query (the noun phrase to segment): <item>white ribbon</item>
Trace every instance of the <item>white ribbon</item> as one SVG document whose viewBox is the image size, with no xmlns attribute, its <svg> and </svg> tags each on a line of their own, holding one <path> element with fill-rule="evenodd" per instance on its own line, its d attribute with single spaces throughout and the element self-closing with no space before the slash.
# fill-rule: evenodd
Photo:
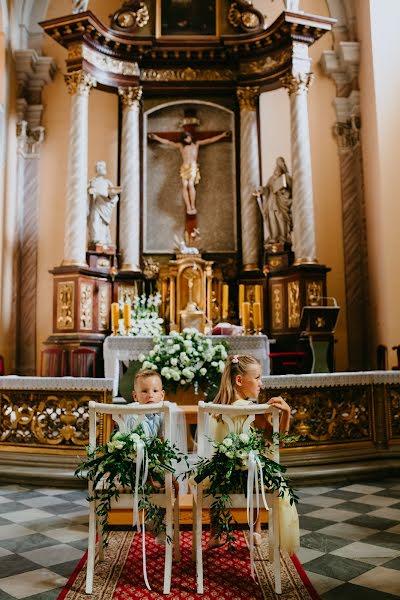
<svg viewBox="0 0 400 600">
<path fill-rule="evenodd" d="M 248 472 L 247 485 L 247 516 L 250 532 L 250 551 L 251 573 L 253 579 L 255 575 L 254 558 L 254 525 L 258 518 L 260 509 L 259 494 L 260 486 L 262 499 L 265 508 L 268 512 L 269 509 L 264 490 L 264 482 L 262 464 L 257 454 L 251 449 L 247 461 Z M 255 487 L 256 503 L 256 518 L 253 522 L 254 506 L 254 500 L 253 491 Z M 260 485 L 258 485 L 258 478 L 260 481 Z"/>
<path fill-rule="evenodd" d="M 144 510 L 142 510 L 142 526 L 140 525 L 139 508 L 139 483 L 141 471 L 142 471 L 141 481 L 143 487 L 146 483 L 148 475 L 148 456 L 146 447 L 143 440 L 138 440 L 136 448 L 136 473 L 133 506 L 133 526 L 136 526 L 139 533 L 142 532 L 142 553 L 143 575 L 146 586 L 149 591 L 151 591 L 151 587 L 150 587 L 147 574 L 146 559 L 145 524 L 145 519 Z"/>
</svg>

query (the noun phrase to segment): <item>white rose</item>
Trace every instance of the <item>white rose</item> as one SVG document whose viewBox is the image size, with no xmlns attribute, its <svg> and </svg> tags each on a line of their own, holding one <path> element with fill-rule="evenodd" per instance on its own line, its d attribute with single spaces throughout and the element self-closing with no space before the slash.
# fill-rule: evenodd
<svg viewBox="0 0 400 600">
<path fill-rule="evenodd" d="M 244 460 L 248 458 L 248 453 L 246 451 L 242 450 L 238 450 L 237 453 L 238 458 Z"/>
<path fill-rule="evenodd" d="M 233 442 L 231 438 L 225 438 L 222 443 L 228 448 L 232 446 Z"/>
<path fill-rule="evenodd" d="M 173 340 L 172 339 L 168 339 L 166 343 L 168 344 L 166 345 L 173 345 Z"/>
<path fill-rule="evenodd" d="M 146 358 L 144 354 L 142 352 L 140 355 L 139 353 L 138 360 L 141 362 L 143 362 L 145 359 Z"/>
<path fill-rule="evenodd" d="M 230 451 L 226 451 L 228 452 L 225 452 L 225 454 L 229 459 L 233 459 L 234 457 L 234 453 Z"/>
<path fill-rule="evenodd" d="M 202 367 L 200 370 L 200 373 L 203 377 L 207 372 L 206 368 Z"/>
<path fill-rule="evenodd" d="M 228 450 L 226 446 L 224 444 L 220 444 L 219 447 L 219 451 L 222 453 L 226 453 L 227 449 Z"/>
<path fill-rule="evenodd" d="M 124 442 L 121 440 L 113 440 L 114 448 L 118 450 L 123 448 L 125 446 L 125 442 Z"/>
<path fill-rule="evenodd" d="M 130 433 L 129 439 L 134 442 L 136 443 L 140 440 L 140 436 L 136 433 L 132 433 L 131 435 Z"/>
<path fill-rule="evenodd" d="M 245 444 L 247 444 L 249 441 L 249 436 L 247 434 L 243 433 L 242 432 L 239 436 L 240 441 Z"/>
<path fill-rule="evenodd" d="M 112 453 L 115 449 L 114 443 L 110 441 L 111 442 L 107 442 L 107 446 L 108 452 Z"/>
<path fill-rule="evenodd" d="M 170 361 L 172 366 L 177 366 L 178 362 L 178 359 L 176 358 L 171 358 L 171 360 Z"/>
</svg>

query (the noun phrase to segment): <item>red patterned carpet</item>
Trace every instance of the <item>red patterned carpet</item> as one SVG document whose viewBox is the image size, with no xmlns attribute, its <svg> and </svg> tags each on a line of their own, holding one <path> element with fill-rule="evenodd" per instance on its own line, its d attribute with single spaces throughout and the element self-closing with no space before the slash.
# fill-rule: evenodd
<svg viewBox="0 0 400 600">
<path fill-rule="evenodd" d="M 224 547 L 204 554 L 204 596 L 198 596 L 195 592 L 195 566 L 191 559 L 191 532 L 181 532 L 181 542 L 182 558 L 180 563 L 174 563 L 170 600 L 257 600 L 266 599 L 297 600 L 318 600 L 318 595 L 312 587 L 295 556 L 293 561 L 286 555 L 281 557 L 282 580 L 282 595 L 278 596 L 274 593 L 272 569 L 267 559 L 268 551 L 268 541 L 266 535 L 261 547 L 257 549 L 256 560 L 257 582 L 252 579 L 250 573 L 249 553 L 244 533 L 238 532 L 237 551 L 233 552 Z M 136 599 L 145 600 L 166 598 L 162 593 L 164 558 L 164 547 L 155 545 L 153 538 L 148 535 L 146 540 L 148 576 L 152 591 L 145 589 L 142 574 L 140 536 L 127 532 L 112 532 L 105 562 L 96 564 L 94 592 L 90 597 L 85 594 L 85 560 L 84 558 L 57 600 L 121 600 Z"/>
</svg>

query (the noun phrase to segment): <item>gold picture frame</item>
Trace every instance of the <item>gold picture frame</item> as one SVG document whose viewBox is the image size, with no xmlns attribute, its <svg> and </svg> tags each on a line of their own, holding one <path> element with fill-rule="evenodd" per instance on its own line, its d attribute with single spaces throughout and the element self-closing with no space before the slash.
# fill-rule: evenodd
<svg viewBox="0 0 400 600">
<path fill-rule="evenodd" d="M 220 18 L 221 0 L 157 0 L 156 9 L 156 37 L 163 39 L 178 39 L 183 41 L 189 39 L 202 39 L 206 38 L 211 40 L 219 38 L 220 30 L 219 26 Z"/>
</svg>

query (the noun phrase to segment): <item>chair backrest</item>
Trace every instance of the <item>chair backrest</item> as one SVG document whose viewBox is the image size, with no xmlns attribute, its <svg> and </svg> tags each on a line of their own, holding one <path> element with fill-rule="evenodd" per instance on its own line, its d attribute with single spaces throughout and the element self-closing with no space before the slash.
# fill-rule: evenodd
<svg viewBox="0 0 400 600">
<path fill-rule="evenodd" d="M 279 440 L 278 436 L 273 434 L 279 434 L 279 410 L 275 407 L 268 404 L 253 404 L 236 406 L 223 404 L 216 404 L 200 401 L 198 405 L 198 456 L 205 456 L 205 437 L 208 433 L 207 428 L 207 420 L 214 415 L 219 415 L 227 426 L 229 431 L 235 431 L 233 418 L 244 417 L 242 429 L 241 433 L 248 433 L 252 422 L 254 422 L 256 415 L 263 414 L 271 414 L 272 418 L 273 436 L 272 440 L 273 452 L 273 460 L 279 463 Z"/>
<path fill-rule="evenodd" d="M 47 377 L 61 377 L 65 375 L 65 350 L 56 346 L 55 348 L 46 348 L 41 351 L 41 356 L 40 375 Z"/>
<path fill-rule="evenodd" d="M 0 355 L 0 376 L 4 376 L 5 372 L 4 359 L 2 355 Z"/>
<path fill-rule="evenodd" d="M 96 362 L 97 352 L 93 349 L 85 347 L 79 347 L 71 350 L 70 355 L 70 372 L 72 377 L 96 377 Z"/>
</svg>

